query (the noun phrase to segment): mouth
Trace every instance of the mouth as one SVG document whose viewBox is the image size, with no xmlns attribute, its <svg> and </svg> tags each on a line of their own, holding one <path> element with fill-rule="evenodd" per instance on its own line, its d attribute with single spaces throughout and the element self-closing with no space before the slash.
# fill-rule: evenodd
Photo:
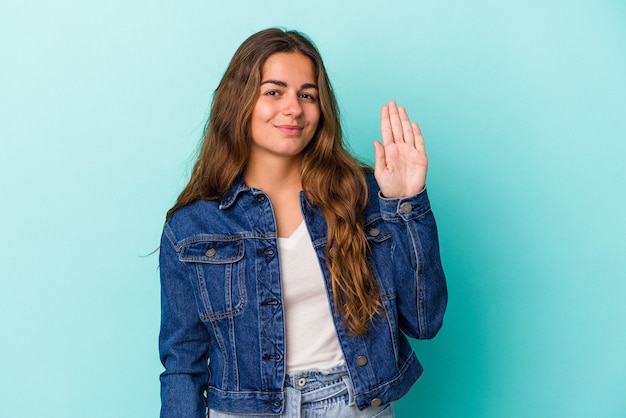
<svg viewBox="0 0 626 418">
<path fill-rule="evenodd" d="M 275 129 L 276 128 L 280 131 L 288 135 L 299 135 L 302 131 L 303 129 L 304 128 L 298 125 L 275 125 Z"/>
</svg>

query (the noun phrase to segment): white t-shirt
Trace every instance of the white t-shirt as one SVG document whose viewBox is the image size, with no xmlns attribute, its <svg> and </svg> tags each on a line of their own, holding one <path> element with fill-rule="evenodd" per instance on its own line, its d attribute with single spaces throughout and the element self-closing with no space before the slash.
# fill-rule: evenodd
<svg viewBox="0 0 626 418">
<path fill-rule="evenodd" d="M 339 343 L 331 312 L 323 276 L 317 256 L 304 221 L 296 231 L 288 238 L 278 238 L 282 281 L 283 300 L 286 322 L 286 339 L 287 351 L 286 360 L 287 372 L 311 369 L 326 369 L 346 363 Z"/>
</svg>

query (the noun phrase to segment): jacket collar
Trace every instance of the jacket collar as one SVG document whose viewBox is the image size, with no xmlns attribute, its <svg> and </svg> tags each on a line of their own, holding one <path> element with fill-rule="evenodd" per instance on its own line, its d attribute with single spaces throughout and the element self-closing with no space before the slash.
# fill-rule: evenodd
<svg viewBox="0 0 626 418">
<path fill-rule="evenodd" d="M 241 176 L 238 176 L 234 183 L 231 186 L 228 192 L 220 202 L 219 209 L 228 209 L 234 204 L 238 197 L 242 192 L 251 191 L 250 187 L 246 185 Z"/>
<path fill-rule="evenodd" d="M 219 208 L 223 210 L 230 208 L 235 202 L 238 198 L 241 193 L 250 191 L 254 194 L 264 193 L 261 190 L 253 189 L 246 185 L 242 177 L 243 176 L 238 176 L 234 182 L 231 186 L 224 198 L 220 200 Z M 306 194 L 302 191 L 300 193 L 300 201 L 306 203 L 310 208 L 315 206 L 306 198 Z"/>
</svg>

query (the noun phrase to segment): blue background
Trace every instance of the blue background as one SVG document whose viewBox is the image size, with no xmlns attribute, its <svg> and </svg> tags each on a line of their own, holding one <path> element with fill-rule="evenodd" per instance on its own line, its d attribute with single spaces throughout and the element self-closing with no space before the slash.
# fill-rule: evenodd
<svg viewBox="0 0 626 418">
<path fill-rule="evenodd" d="M 450 301 L 444 327 L 435 340 L 413 343 L 427 372 L 397 408 L 399 417 L 626 417 L 626 221 L 624 169 L 626 118 L 626 3 L 617 0 L 433 1 L 321 1 L 302 3 L 283 1 L 48 1 L 0 0 L 0 356 L 0 417 L 155 417 L 159 408 L 158 358 L 159 288 L 156 255 L 147 255 L 157 247 L 164 215 L 187 180 L 215 87 L 236 48 L 250 33 L 275 25 L 306 31 L 319 46 L 338 94 L 346 135 L 355 153 L 371 161 L 373 140 L 379 138 L 379 106 L 394 97 L 423 128 L 430 159 L 429 190 L 439 225 L 443 260 L 449 281 Z"/>
</svg>

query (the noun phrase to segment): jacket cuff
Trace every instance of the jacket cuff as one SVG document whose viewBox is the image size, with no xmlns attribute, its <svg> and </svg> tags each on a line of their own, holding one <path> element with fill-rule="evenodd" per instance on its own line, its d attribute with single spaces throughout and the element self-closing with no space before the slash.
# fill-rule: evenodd
<svg viewBox="0 0 626 418">
<path fill-rule="evenodd" d="M 426 188 L 425 186 L 422 191 L 413 196 L 398 198 L 384 198 L 380 192 L 378 193 L 381 215 L 384 220 L 394 220 L 401 219 L 408 220 L 418 218 L 422 216 L 430 211 L 430 204 Z"/>
</svg>

